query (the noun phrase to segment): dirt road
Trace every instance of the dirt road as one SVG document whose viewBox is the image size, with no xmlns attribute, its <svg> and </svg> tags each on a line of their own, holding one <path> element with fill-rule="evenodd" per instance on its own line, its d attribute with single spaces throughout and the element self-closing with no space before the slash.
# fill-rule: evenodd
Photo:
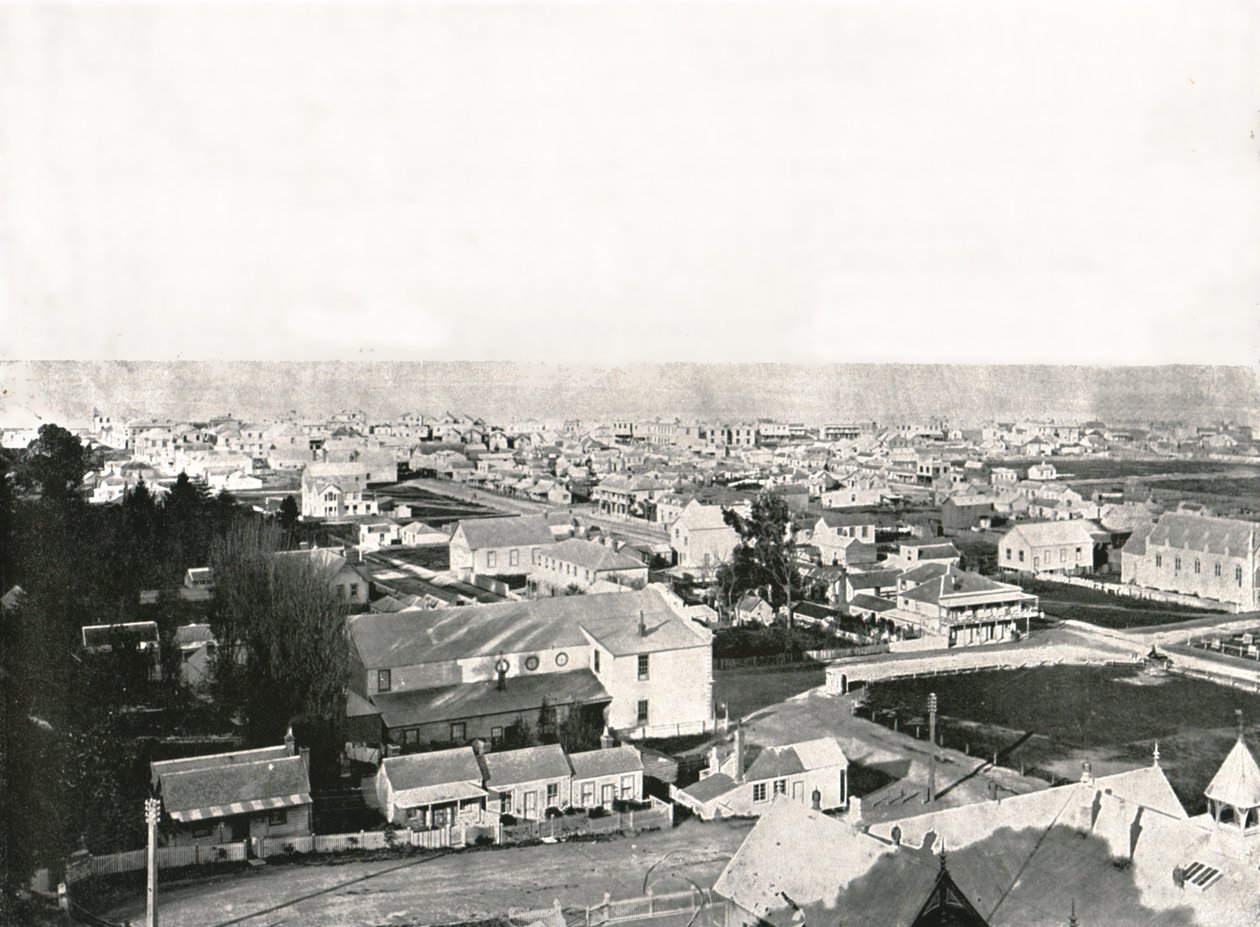
<svg viewBox="0 0 1260 927">
<path fill-rule="evenodd" d="M 708 889 L 751 828 L 751 822 L 700 823 L 692 819 L 673 829 L 592 842 L 470 850 L 439 856 L 334 864 L 272 864 L 227 877 L 161 887 L 159 916 L 164 927 L 272 927 L 283 924 L 313 927 L 440 924 L 501 915 L 512 909 L 534 910 L 549 907 L 558 899 L 565 908 L 600 904 L 607 892 L 614 899 L 642 896 L 645 877 L 654 893 L 686 891 L 692 883 Z M 110 913 L 110 919 L 142 923 L 145 914 L 142 896 Z"/>
</svg>

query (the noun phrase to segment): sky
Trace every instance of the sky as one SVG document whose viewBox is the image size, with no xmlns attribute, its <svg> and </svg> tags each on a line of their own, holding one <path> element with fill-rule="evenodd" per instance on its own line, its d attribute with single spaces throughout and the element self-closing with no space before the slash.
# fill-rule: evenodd
<svg viewBox="0 0 1260 927">
<path fill-rule="evenodd" d="M 0 358 L 500 360 L 614 366 L 646 362 L 847 363 L 1258 364 L 1260 338 L 1260 6 L 1246 0 L 940 0 L 463 0 L 68 2 L 0 2 Z"/>
</svg>

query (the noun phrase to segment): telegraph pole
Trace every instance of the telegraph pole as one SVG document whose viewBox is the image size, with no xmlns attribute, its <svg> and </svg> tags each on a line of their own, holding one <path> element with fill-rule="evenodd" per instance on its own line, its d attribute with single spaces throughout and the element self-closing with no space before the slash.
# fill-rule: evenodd
<svg viewBox="0 0 1260 927">
<path fill-rule="evenodd" d="M 160 816 L 160 803 L 157 799 L 152 798 L 145 800 L 145 817 L 147 828 L 147 879 L 146 902 L 146 927 L 158 927 L 157 894 L 158 869 L 157 860 L 157 826 Z"/>
<path fill-rule="evenodd" d="M 932 803 L 935 799 L 935 764 L 937 697 L 934 692 L 929 695 L 928 703 L 929 723 L 929 738 L 930 744 L 928 774 L 928 782 L 926 803 Z"/>
</svg>

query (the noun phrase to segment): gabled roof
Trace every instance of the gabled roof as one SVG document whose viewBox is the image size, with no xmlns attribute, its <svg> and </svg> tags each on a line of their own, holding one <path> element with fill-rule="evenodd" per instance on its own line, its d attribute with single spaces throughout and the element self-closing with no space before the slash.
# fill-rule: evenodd
<svg viewBox="0 0 1260 927">
<path fill-rule="evenodd" d="M 470 747 L 460 747 L 452 749 L 385 758 L 382 762 L 381 771 L 396 792 L 421 789 L 462 781 L 480 783 L 482 774 L 475 751 Z"/>
<path fill-rule="evenodd" d="M 538 514 L 461 520 L 454 534 L 462 534 L 470 550 L 490 548 L 522 547 L 550 545 L 554 539 L 545 517 Z"/>
<path fill-rule="evenodd" d="M 837 742 L 831 738 L 819 738 L 814 740 L 793 744 L 764 748 L 746 771 L 744 778 L 749 782 L 777 778 L 835 766 L 847 768 L 848 760 Z"/>
<path fill-rule="evenodd" d="M 1229 805 L 1237 809 L 1260 808 L 1260 767 L 1241 735 L 1204 792 L 1207 798 Z"/>
<path fill-rule="evenodd" d="M 1065 545 L 1071 544 L 1092 545 L 1096 536 L 1107 535 L 1104 531 L 1091 521 L 1082 519 L 1040 522 L 1020 524 L 1014 527 L 1005 535 L 1000 543 L 1005 544 L 1007 538 L 1016 537 L 1032 547 L 1060 544 Z"/>
<path fill-rule="evenodd" d="M 689 503 L 675 523 L 683 525 L 691 530 L 715 530 L 725 529 L 735 531 L 726 523 L 723 507 L 718 505 L 693 504 Z"/>
<path fill-rule="evenodd" d="M 694 800 L 704 803 L 719 798 L 738 786 L 732 778 L 724 773 L 717 773 L 701 779 L 681 790 Z"/>
<path fill-rule="evenodd" d="M 898 578 L 903 575 L 901 570 L 874 570 L 863 573 L 850 572 L 847 576 L 847 582 L 854 590 L 863 589 L 880 588 L 895 585 Z M 937 566 L 933 564 L 925 564 L 921 567 L 917 567 L 905 575 L 909 575 L 918 571 Z"/>
<path fill-rule="evenodd" d="M 548 547 L 544 555 L 595 572 L 642 569 L 645 565 L 639 560 L 617 552 L 605 545 L 576 538 L 571 538 Z"/>
<path fill-rule="evenodd" d="M 286 749 L 284 756 L 263 758 L 250 762 L 237 762 L 222 755 L 204 758 L 204 764 L 195 767 L 187 765 L 178 770 L 158 770 L 159 764 L 152 764 L 166 812 L 176 821 L 192 821 L 311 803 L 307 766 L 301 756 L 288 756 Z"/>
<path fill-rule="evenodd" d="M 1260 543 L 1260 532 L 1256 523 L 1239 520 L 1173 512 L 1161 515 L 1147 538 L 1148 543 L 1233 557 L 1246 557 L 1254 553 Z"/>
<path fill-rule="evenodd" d="M 575 779 L 634 773 L 644 769 L 641 754 L 631 746 L 622 745 L 614 747 L 570 754 L 569 759 Z"/>
<path fill-rule="evenodd" d="M 571 777 L 572 771 L 568 759 L 559 743 L 528 748 L 487 754 L 479 757 L 485 772 L 486 787 L 498 789 L 512 785 L 547 779 Z"/>
</svg>

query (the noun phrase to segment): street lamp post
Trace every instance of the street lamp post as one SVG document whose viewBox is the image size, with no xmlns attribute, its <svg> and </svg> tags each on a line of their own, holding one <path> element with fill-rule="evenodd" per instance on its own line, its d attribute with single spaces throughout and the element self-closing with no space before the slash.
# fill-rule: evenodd
<svg viewBox="0 0 1260 927">
<path fill-rule="evenodd" d="M 157 894 L 158 869 L 157 860 L 157 825 L 160 818 L 160 802 L 156 799 L 150 798 L 145 801 L 145 817 L 147 828 L 147 878 L 146 901 L 146 927 L 158 927 Z"/>
<path fill-rule="evenodd" d="M 937 697 L 934 692 L 929 695 L 928 703 L 929 721 L 929 739 L 930 743 L 927 792 L 926 803 L 932 803 L 935 799 L 935 764 Z"/>
</svg>

